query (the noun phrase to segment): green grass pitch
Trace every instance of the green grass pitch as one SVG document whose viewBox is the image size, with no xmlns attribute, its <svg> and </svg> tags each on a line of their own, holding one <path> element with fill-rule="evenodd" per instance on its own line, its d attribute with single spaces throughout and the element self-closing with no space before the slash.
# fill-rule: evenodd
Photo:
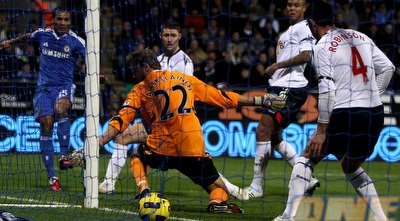
<svg viewBox="0 0 400 221">
<path fill-rule="evenodd" d="M 56 171 L 62 186 L 62 193 L 53 193 L 48 190 L 48 183 L 43 163 L 39 154 L 21 154 L 1 153 L 0 158 L 0 208 L 8 211 L 15 215 L 34 221 L 55 220 L 140 220 L 136 212 L 137 200 L 133 199 L 137 193 L 137 188 L 131 174 L 128 160 L 116 184 L 116 193 L 112 195 L 99 195 L 99 207 L 94 209 L 83 208 L 84 200 L 83 171 L 80 167 L 65 171 Z M 238 204 L 244 208 L 245 214 L 210 214 L 206 212 L 208 201 L 208 194 L 200 187 L 192 183 L 188 178 L 174 170 L 164 172 L 149 170 L 149 181 L 152 191 L 161 192 L 168 198 L 171 204 L 172 210 L 169 220 L 191 221 L 196 220 L 250 220 L 248 221 L 271 220 L 283 211 L 287 197 L 289 180 L 291 169 L 282 159 L 271 159 L 267 167 L 263 198 L 241 201 L 231 198 L 231 202 Z M 321 182 L 321 187 L 315 192 L 315 196 L 336 195 L 357 195 L 351 185 L 346 183 L 338 161 L 322 161 L 316 168 L 314 174 Z M 378 192 L 382 196 L 400 196 L 400 163 L 391 163 L 379 161 L 365 162 L 363 167 L 368 173 L 374 182 Z M 239 158 L 219 157 L 213 159 L 218 170 L 222 173 L 233 183 L 242 187 L 248 186 L 251 182 L 253 174 L 253 158 Z M 100 181 L 102 181 L 110 155 L 101 155 L 99 170 Z M 400 212 L 396 212 L 395 218 L 389 220 L 399 220 Z"/>
</svg>

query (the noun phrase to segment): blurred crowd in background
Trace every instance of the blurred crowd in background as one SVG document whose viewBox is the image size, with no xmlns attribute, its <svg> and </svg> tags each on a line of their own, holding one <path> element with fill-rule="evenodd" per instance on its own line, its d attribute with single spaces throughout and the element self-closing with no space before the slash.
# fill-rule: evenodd
<svg viewBox="0 0 400 221">
<path fill-rule="evenodd" d="M 290 23 L 286 6 L 286 1 L 270 0 L 202 0 L 196 1 L 176 0 L 101 0 L 101 70 L 106 78 L 129 84 L 133 84 L 132 71 L 125 61 L 126 54 L 135 49 L 141 43 L 161 53 L 161 43 L 159 36 L 161 25 L 166 19 L 172 19 L 177 21 L 181 24 L 183 36 L 180 42 L 180 47 L 192 58 L 195 68 L 194 75 L 208 83 L 220 88 L 229 87 L 264 88 L 267 83 L 267 79 L 264 75 L 264 70 L 275 61 L 275 49 L 279 35 L 286 30 Z M 360 31 L 371 37 L 393 62 L 397 68 L 390 89 L 395 92 L 400 93 L 400 38 L 400 2 L 396 1 L 348 0 L 330 0 L 335 12 L 336 26 L 342 28 L 352 28 Z M 23 42 L 9 49 L 0 51 L 0 79 L 35 79 L 38 73 L 39 53 L 35 42 Z M 12 19 L 4 20 L 0 23 L 0 39 L 8 39 L 50 24 L 45 19 L 47 9 L 55 8 L 50 4 L 37 5 L 40 0 L 36 0 L 32 3 L 40 16 L 36 19 L 31 19 L 29 24 L 21 24 Z M 85 39 L 84 20 L 86 6 L 84 0 L 66 0 L 57 2 L 72 10 L 73 18 L 72 29 Z M 83 81 L 85 74 L 85 65 L 83 61 L 76 68 L 76 81 Z M 307 72 L 310 82 L 310 89 L 314 89 L 317 83 L 310 67 Z"/>
</svg>

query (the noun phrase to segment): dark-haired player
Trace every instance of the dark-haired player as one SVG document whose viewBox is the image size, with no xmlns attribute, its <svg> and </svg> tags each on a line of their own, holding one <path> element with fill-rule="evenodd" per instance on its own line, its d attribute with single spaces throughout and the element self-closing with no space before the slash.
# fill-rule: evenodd
<svg viewBox="0 0 400 221">
<path fill-rule="evenodd" d="M 276 49 L 277 62 L 268 67 L 265 72 L 270 78 L 268 82 L 268 93 L 275 94 L 285 97 L 287 102 L 285 107 L 279 110 L 275 110 L 265 107 L 256 130 L 256 154 L 254 160 L 254 170 L 253 179 L 251 185 L 245 188 L 250 198 L 256 198 L 263 197 L 263 186 L 267 164 L 270 156 L 274 150 L 281 154 L 292 168 L 298 160 L 298 154 L 291 144 L 283 139 L 282 134 L 283 130 L 291 123 L 297 120 L 296 117 L 301 108 L 308 98 L 308 81 L 304 74 L 306 66 L 310 61 L 312 48 L 316 44 L 304 15 L 309 4 L 307 0 L 287 0 L 287 7 L 292 25 L 279 37 Z M 307 194 L 312 195 L 314 191 L 320 184 L 318 180 L 314 178 L 310 184 Z"/>
<path fill-rule="evenodd" d="M 34 107 L 35 120 L 40 122 L 40 147 L 42 156 L 47 172 L 51 191 L 60 191 L 61 187 L 54 170 L 54 147 L 52 139 L 54 126 L 54 122 L 58 122 L 57 131 L 58 138 L 60 145 L 60 154 L 59 167 L 62 170 L 74 167 L 67 157 L 70 137 L 70 120 L 68 114 L 72 106 L 75 89 L 73 82 L 74 69 L 79 59 L 85 56 L 85 41 L 70 30 L 71 20 L 71 16 L 69 11 L 60 8 L 53 10 L 53 18 L 54 28 L 40 29 L 34 32 L 25 34 L 13 39 L 4 41 L 0 43 L 1 48 L 8 48 L 12 43 L 30 38 L 38 41 L 40 49 L 40 69 L 38 77 L 37 87 L 33 101 Z"/>
<path fill-rule="evenodd" d="M 317 128 L 299 159 L 292 172 L 289 188 L 289 194 L 285 211 L 273 220 L 294 220 L 301 198 L 296 196 L 302 196 L 310 182 L 315 165 L 329 154 L 333 154 L 340 162 L 346 179 L 363 199 L 369 199 L 367 203 L 374 215 L 374 220 L 387 220 L 380 203 L 377 192 L 371 179 L 361 166 L 366 159 L 372 154 L 384 124 L 384 110 L 379 96 L 386 90 L 394 71 L 393 64 L 371 39 L 364 34 L 354 30 L 336 28 L 333 23 L 332 8 L 330 4 L 322 1 L 316 1 L 312 6 L 311 17 L 310 21 L 313 27 L 315 36 L 318 40 L 313 52 L 312 63 L 319 80 L 318 84 L 319 94 L 318 109 L 319 115 Z"/>
</svg>

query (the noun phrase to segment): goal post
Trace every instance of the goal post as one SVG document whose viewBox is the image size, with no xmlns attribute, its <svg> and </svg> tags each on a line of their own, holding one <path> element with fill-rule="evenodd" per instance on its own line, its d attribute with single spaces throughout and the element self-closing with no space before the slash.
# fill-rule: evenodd
<svg viewBox="0 0 400 221">
<path fill-rule="evenodd" d="M 86 113 L 85 111 L 86 121 L 86 127 L 85 146 L 84 150 L 86 162 L 86 168 L 84 171 L 84 180 L 85 190 L 84 207 L 91 208 L 97 208 L 99 203 L 98 191 L 99 167 L 99 148 L 97 136 L 99 135 L 99 123 L 100 113 L 99 109 L 100 103 L 100 52 L 100 6 L 100 2 L 97 0 L 86 0 L 87 6 L 87 11 L 85 21 L 85 30 L 87 38 L 86 43 L 86 61 L 87 73 L 85 81 Z"/>
</svg>

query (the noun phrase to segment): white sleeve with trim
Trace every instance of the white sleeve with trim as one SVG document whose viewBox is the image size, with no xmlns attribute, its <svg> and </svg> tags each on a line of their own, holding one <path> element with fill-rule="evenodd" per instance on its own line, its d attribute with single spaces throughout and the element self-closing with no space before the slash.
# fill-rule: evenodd
<svg viewBox="0 0 400 221">
<path fill-rule="evenodd" d="M 329 123 L 331 114 L 333 109 L 334 103 L 334 91 L 329 91 L 331 92 L 323 93 L 319 94 L 318 107 L 318 113 L 319 111 L 318 119 L 318 123 L 328 124 Z"/>
<path fill-rule="evenodd" d="M 389 59 L 371 40 L 371 41 L 373 45 L 372 51 L 374 70 L 375 70 L 377 85 L 379 90 L 379 94 L 382 95 L 385 91 L 390 82 L 392 77 L 395 70 L 395 66 L 393 64 Z"/>
</svg>

